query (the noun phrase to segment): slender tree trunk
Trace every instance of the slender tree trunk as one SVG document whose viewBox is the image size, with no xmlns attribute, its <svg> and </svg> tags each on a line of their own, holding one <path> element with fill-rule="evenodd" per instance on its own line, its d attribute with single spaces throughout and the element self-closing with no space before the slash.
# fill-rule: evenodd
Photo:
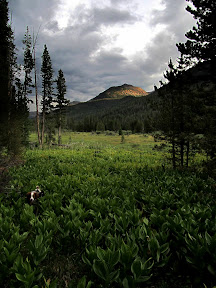
<svg viewBox="0 0 216 288">
<path fill-rule="evenodd" d="M 12 136 L 12 129 L 11 129 L 13 125 L 11 125 L 11 95 L 12 97 L 11 89 L 11 85 L 10 68 L 11 68 L 9 65 L 8 72 L 8 94 L 7 117 L 7 140 L 8 138 L 7 143 L 8 147 L 7 147 L 10 153 L 12 150 L 12 138 L 11 140 Z"/>
<path fill-rule="evenodd" d="M 184 132 L 185 128 L 184 121 L 184 103 L 183 94 L 181 88 L 182 90 L 182 83 L 180 83 L 179 91 L 180 103 L 178 104 L 181 108 L 180 113 L 180 144 L 180 151 L 181 163 L 181 167 L 185 166 L 184 165 L 184 153 L 185 137 Z"/>
<path fill-rule="evenodd" d="M 40 123 L 39 114 L 38 99 L 37 85 L 37 81 L 36 79 L 37 77 L 36 73 L 36 69 L 35 71 L 35 85 L 36 101 L 36 113 L 37 129 L 38 140 L 40 147 L 41 145 L 40 130 Z"/>
<path fill-rule="evenodd" d="M 172 162 L 174 170 L 176 167 L 176 156 L 175 145 L 175 141 L 173 137 L 172 142 Z"/>
<path fill-rule="evenodd" d="M 7 144 L 8 145 L 7 147 L 9 151 L 10 152 L 14 153 L 15 149 L 16 150 L 12 143 L 14 139 L 16 136 L 13 135 L 13 130 L 15 123 L 12 124 L 11 105 L 13 105 L 12 102 L 12 81 L 11 77 L 12 75 L 11 56 L 11 43 L 9 40 L 8 51 L 8 93 L 7 110 L 7 131 L 8 135 Z M 19 142 L 18 145 L 19 147 Z"/>
<path fill-rule="evenodd" d="M 59 125 L 58 134 L 58 144 L 61 145 L 61 125 Z"/>
<path fill-rule="evenodd" d="M 180 149 L 181 163 L 182 168 L 184 165 L 184 140 L 181 140 L 180 147 Z"/>
<path fill-rule="evenodd" d="M 36 60 L 36 51 L 35 53 L 37 38 L 39 31 L 38 29 L 38 32 L 35 38 L 34 35 L 34 31 L 33 34 L 33 46 L 34 58 L 33 62 L 34 60 L 34 69 L 35 85 L 35 90 L 36 106 L 36 115 L 37 129 L 38 141 L 40 148 L 42 145 L 41 141 L 42 141 L 40 134 L 40 124 L 39 113 L 38 96 L 37 81 L 37 77 Z"/>
<path fill-rule="evenodd" d="M 172 108 L 171 113 L 172 113 L 171 120 L 172 118 L 171 122 L 172 121 L 171 125 L 172 129 L 172 159 L 173 167 L 175 170 L 176 166 L 176 157 L 175 142 L 175 137 L 174 133 L 175 129 L 175 125 L 173 124 L 175 124 L 174 111 L 174 97 L 172 92 L 171 98 L 172 96 L 171 101 L 171 110 Z"/>
<path fill-rule="evenodd" d="M 189 163 L 189 155 L 190 149 L 190 145 L 189 141 L 187 141 L 186 148 L 187 148 L 186 153 L 186 167 L 188 167 Z"/>
<path fill-rule="evenodd" d="M 42 124 L 41 139 L 41 145 L 45 144 L 44 143 L 44 139 L 45 125 L 45 108 L 43 104 L 42 120 Z"/>
<path fill-rule="evenodd" d="M 25 72 L 25 76 L 24 85 L 24 97 L 26 100 L 27 96 L 27 83 L 26 85 L 27 72 Z"/>
<path fill-rule="evenodd" d="M 58 144 L 61 145 L 61 109 L 59 112 L 59 121 L 58 134 Z"/>
<path fill-rule="evenodd" d="M 36 66 L 36 62 L 35 47 L 34 48 L 34 65 L 35 87 L 36 104 L 36 114 L 37 128 L 38 142 L 41 148 L 40 128 L 39 112 L 38 101 L 38 97 L 37 82 L 37 75 Z"/>
</svg>

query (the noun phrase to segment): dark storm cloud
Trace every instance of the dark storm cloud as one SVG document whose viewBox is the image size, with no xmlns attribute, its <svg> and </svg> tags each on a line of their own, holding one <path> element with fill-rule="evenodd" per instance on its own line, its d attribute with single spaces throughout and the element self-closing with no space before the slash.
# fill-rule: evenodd
<svg viewBox="0 0 216 288">
<path fill-rule="evenodd" d="M 10 11 L 12 14 L 13 22 L 15 26 L 15 31 L 16 35 L 24 32 L 26 27 L 26 26 L 35 27 L 39 27 L 42 23 L 46 23 L 49 18 L 50 20 L 55 12 L 55 11 L 58 0 L 45 0 L 47 1 L 41 0 L 32 1 L 30 0 L 9 0 L 9 5 Z"/>
<path fill-rule="evenodd" d="M 34 27 L 35 34 L 40 26 L 37 45 L 37 57 L 38 71 L 40 74 L 40 65 L 44 44 L 46 44 L 48 48 L 56 76 L 58 70 L 62 69 L 65 75 L 67 86 L 67 96 L 71 101 L 76 100 L 85 101 L 98 95 L 98 94 L 111 86 L 116 86 L 126 83 L 141 87 L 148 91 L 161 79 L 170 57 L 175 59 L 177 56 L 176 42 L 184 41 L 184 35 L 188 28 L 192 27 L 189 17 L 186 20 L 184 8 L 186 5 L 183 0 L 168 0 L 164 1 L 165 7 L 164 11 L 155 10 L 151 19 L 151 25 L 154 27 L 161 24 L 166 25 L 166 29 L 156 35 L 154 39 L 139 53 L 130 58 L 124 56 L 122 48 L 113 48 L 108 51 L 103 48 L 113 41 L 112 36 L 102 34 L 104 27 L 131 25 L 140 20 L 131 11 L 121 6 L 132 1 L 123 0 L 111 0 L 110 5 L 104 8 L 88 7 L 84 5 L 79 5 L 71 14 L 68 20 L 67 28 L 61 30 L 55 17 L 54 17 L 59 4 L 58 0 L 39 0 L 35 1 L 27 0 L 9 0 L 9 6 L 13 16 L 13 24 L 15 28 L 15 32 L 16 44 L 19 49 L 19 55 L 18 59 L 21 64 L 22 58 L 22 41 L 27 24 L 32 32 Z"/>
</svg>

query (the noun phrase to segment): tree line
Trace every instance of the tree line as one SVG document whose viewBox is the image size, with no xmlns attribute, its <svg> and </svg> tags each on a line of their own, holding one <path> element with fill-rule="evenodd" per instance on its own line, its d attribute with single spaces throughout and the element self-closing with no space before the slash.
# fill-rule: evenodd
<svg viewBox="0 0 216 288">
<path fill-rule="evenodd" d="M 85 103 L 80 103 L 79 105 L 71 106 L 67 107 L 66 112 L 66 119 L 65 123 L 64 128 L 74 131 L 86 132 L 97 131 L 103 131 L 107 130 L 112 131 L 126 130 L 130 130 L 134 133 L 148 133 L 154 131 L 154 106 L 152 105 L 154 97 L 153 95 L 142 97 L 126 97 L 121 99 L 93 101 Z"/>
<path fill-rule="evenodd" d="M 37 127 L 38 141 L 41 147 L 44 144 L 45 132 L 48 133 L 50 129 L 49 125 L 51 112 L 56 110 L 55 114 L 55 125 L 58 129 L 58 141 L 61 142 L 62 111 L 64 106 L 69 102 L 65 99 L 66 89 L 66 81 L 62 70 L 58 70 L 58 76 L 54 80 L 54 72 L 52 68 L 52 64 L 48 49 L 45 44 L 42 56 L 41 74 L 42 82 L 42 87 L 41 114 L 39 111 L 39 99 L 37 79 L 36 54 L 36 48 L 37 36 L 31 36 L 27 26 L 23 41 L 24 48 L 23 61 L 22 65 L 17 63 L 16 48 L 14 42 L 14 34 L 12 30 L 12 23 L 9 23 L 9 12 L 7 0 L 2 0 L 0 3 L 0 82 L 1 86 L 0 105 L 0 152 L 6 150 L 9 154 L 14 155 L 19 154 L 23 147 L 27 145 L 28 141 L 29 127 L 29 110 L 28 105 L 31 101 L 29 97 L 35 88 L 35 99 L 37 115 Z M 21 76 L 24 72 L 24 77 Z"/>
</svg>

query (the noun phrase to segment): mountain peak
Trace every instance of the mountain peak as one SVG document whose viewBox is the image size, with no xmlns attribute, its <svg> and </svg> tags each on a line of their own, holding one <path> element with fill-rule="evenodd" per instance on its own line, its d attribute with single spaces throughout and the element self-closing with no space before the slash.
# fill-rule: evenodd
<svg viewBox="0 0 216 288">
<path fill-rule="evenodd" d="M 139 97 L 148 95 L 148 93 L 144 90 L 142 88 L 133 86 L 134 85 L 126 84 L 126 83 L 120 86 L 115 86 L 111 87 L 98 95 L 94 98 L 90 100 L 92 101 L 109 99 L 120 99 L 128 96 Z"/>
</svg>

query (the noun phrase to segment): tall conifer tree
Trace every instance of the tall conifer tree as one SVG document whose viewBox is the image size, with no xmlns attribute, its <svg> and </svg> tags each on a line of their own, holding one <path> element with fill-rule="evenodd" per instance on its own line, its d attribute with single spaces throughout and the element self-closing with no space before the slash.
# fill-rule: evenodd
<svg viewBox="0 0 216 288">
<path fill-rule="evenodd" d="M 23 44 L 25 45 L 24 54 L 24 69 L 25 73 L 24 86 L 24 95 L 26 98 L 28 94 L 32 92 L 31 87 L 33 87 L 32 82 L 32 78 L 31 73 L 34 66 L 34 63 L 32 55 L 32 41 L 28 26 L 24 37 Z"/>
<path fill-rule="evenodd" d="M 53 98 L 52 99 L 53 89 L 53 72 L 51 59 L 46 45 L 44 45 L 44 49 L 42 57 L 42 65 L 41 69 L 42 83 L 42 102 L 41 100 L 42 108 L 42 124 L 41 139 L 41 143 L 43 146 L 44 142 L 45 124 L 46 114 L 50 112 L 51 111 Z"/>
<path fill-rule="evenodd" d="M 8 135 L 9 127 L 8 119 L 9 115 L 10 100 L 9 89 L 9 42 L 11 30 L 8 24 L 8 3 L 6 0 L 2 0 L 0 3 L 0 87 L 1 85 L 0 93 L 0 144 L 1 148 L 7 146 Z"/>
<path fill-rule="evenodd" d="M 58 135 L 58 144 L 61 144 L 61 131 L 63 119 L 63 111 L 64 107 L 70 102 L 66 99 L 65 100 L 66 88 L 66 83 L 63 72 L 61 69 L 58 72 L 58 76 L 56 81 L 57 85 L 56 90 L 57 88 L 56 100 L 54 101 L 58 104 L 56 106 L 57 112 L 56 110 L 57 115 L 57 119 Z"/>
</svg>

